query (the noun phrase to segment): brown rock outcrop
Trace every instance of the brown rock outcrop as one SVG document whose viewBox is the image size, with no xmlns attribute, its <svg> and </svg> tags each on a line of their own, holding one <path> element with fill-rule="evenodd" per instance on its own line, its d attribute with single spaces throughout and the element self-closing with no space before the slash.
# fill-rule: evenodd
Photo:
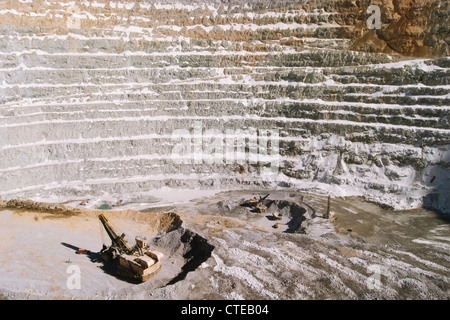
<svg viewBox="0 0 450 320">
<path fill-rule="evenodd" d="M 343 10 L 346 15 L 355 14 L 359 16 L 354 27 L 352 28 L 354 41 L 352 49 L 357 50 L 373 52 L 396 53 L 409 56 L 420 57 L 440 57 L 448 55 L 449 51 L 449 27 L 448 23 L 449 1 L 429 0 L 391 0 L 387 1 L 375 0 L 365 5 L 357 6 L 349 10 L 348 6 Z M 381 14 L 380 20 L 382 28 L 370 30 L 365 23 L 372 13 L 365 12 L 369 5 L 376 5 L 380 8 Z"/>
</svg>

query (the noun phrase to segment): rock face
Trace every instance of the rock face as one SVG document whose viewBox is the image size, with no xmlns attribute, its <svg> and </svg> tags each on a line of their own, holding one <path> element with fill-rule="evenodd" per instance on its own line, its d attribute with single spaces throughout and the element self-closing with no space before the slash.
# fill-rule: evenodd
<svg viewBox="0 0 450 320">
<path fill-rule="evenodd" d="M 276 1 L 222 2 L 80 1 L 1 1 L 0 52 L 0 198 L 55 198 L 135 194 L 162 187 L 205 188 L 282 187 L 323 190 L 338 195 L 360 195 L 396 208 L 416 207 L 424 203 L 445 212 L 449 212 L 449 76 L 446 39 L 448 26 L 442 20 L 447 7 L 438 1 L 396 1 L 380 3 L 382 28 L 370 30 L 365 25 L 367 5 L 357 1 L 314 1 L 294 2 Z M 396 52 L 410 55 L 441 56 L 435 59 L 413 59 L 391 54 Z"/>
<path fill-rule="evenodd" d="M 359 18 L 353 31 L 362 33 L 361 37 L 355 36 L 353 49 L 376 52 L 397 53 L 404 55 L 419 57 L 440 57 L 448 55 L 449 43 L 449 29 L 448 22 L 449 2 L 436 0 L 380 0 L 376 1 L 370 1 L 370 5 L 377 5 L 380 9 L 380 27 L 369 31 L 366 24 L 367 19 L 373 14 L 369 9 L 369 12 L 350 6 L 356 14 L 360 13 Z M 362 8 L 368 8 L 368 4 Z"/>
</svg>

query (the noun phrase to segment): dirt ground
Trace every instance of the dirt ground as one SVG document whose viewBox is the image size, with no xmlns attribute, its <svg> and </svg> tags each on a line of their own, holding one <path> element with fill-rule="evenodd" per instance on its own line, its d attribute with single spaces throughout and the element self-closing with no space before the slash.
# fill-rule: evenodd
<svg viewBox="0 0 450 320">
<path fill-rule="evenodd" d="M 162 199 L 140 204 L 137 212 L 135 203 L 124 203 L 109 210 L 96 210 L 79 206 L 79 199 L 66 203 L 66 212 L 48 206 L 43 210 L 7 207 L 4 201 L 0 215 L 0 296 L 9 299 L 450 299 L 450 249 L 450 224 L 431 212 L 421 209 L 397 212 L 387 210 L 358 198 L 332 199 L 330 217 L 324 218 L 327 208 L 327 196 L 295 192 L 249 190 L 222 192 L 170 203 Z M 141 284 L 136 284 L 117 277 L 113 270 L 100 259 L 99 252 L 103 245 L 111 242 L 97 217 L 103 212 L 118 232 L 125 232 L 128 243 L 133 243 L 136 235 L 145 236 L 149 241 L 151 248 L 164 254 L 161 272 L 153 279 Z M 258 212 L 244 203 L 252 197 L 261 198 L 268 194 L 265 211 Z M 80 288 L 73 288 L 74 270 L 78 270 Z M 273 211 L 282 212 L 282 220 L 273 220 Z M 91 251 L 89 255 L 76 254 L 78 247 Z"/>
</svg>

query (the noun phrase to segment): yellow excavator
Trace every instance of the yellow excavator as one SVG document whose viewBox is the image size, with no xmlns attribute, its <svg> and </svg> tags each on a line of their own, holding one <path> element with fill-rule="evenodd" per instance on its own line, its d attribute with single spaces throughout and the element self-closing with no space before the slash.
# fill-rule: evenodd
<svg viewBox="0 0 450 320">
<path fill-rule="evenodd" d="M 147 281 L 157 275 L 161 269 L 161 262 L 163 257 L 162 253 L 155 251 L 150 251 L 146 240 L 140 237 L 135 237 L 136 243 L 134 247 L 130 247 L 124 238 L 125 234 L 119 235 L 113 228 L 104 214 L 100 214 L 99 218 L 112 242 L 111 246 L 107 247 L 105 244 L 100 253 L 102 259 L 106 262 L 118 262 L 118 269 L 117 273 L 119 277 L 130 279 L 139 282 Z"/>
<path fill-rule="evenodd" d="M 244 201 L 241 205 L 243 206 L 247 206 L 248 207 L 253 208 L 254 212 L 256 212 L 261 213 L 266 211 L 267 207 L 263 204 L 265 199 L 270 195 L 268 193 L 266 196 L 262 197 L 259 198 L 259 200 L 255 197 L 251 197 L 251 199 L 249 200 Z"/>
</svg>

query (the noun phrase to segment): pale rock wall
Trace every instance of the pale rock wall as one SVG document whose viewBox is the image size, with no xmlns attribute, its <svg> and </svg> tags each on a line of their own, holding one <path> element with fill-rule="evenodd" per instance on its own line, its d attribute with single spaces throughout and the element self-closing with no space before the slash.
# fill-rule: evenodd
<svg viewBox="0 0 450 320">
<path fill-rule="evenodd" d="M 141 194 L 156 188 L 213 188 L 286 187 L 321 191 L 341 196 L 358 195 L 398 208 L 411 208 L 425 204 L 445 212 L 449 211 L 450 152 L 449 141 L 449 62 L 440 38 L 428 53 L 445 57 L 437 59 L 411 59 L 391 54 L 394 47 L 387 39 L 391 24 L 376 32 L 376 37 L 386 46 L 361 48 L 386 53 L 358 52 L 350 50 L 372 31 L 364 30 L 361 4 L 349 1 L 264 1 L 236 2 L 104 1 L 24 1 L 0 1 L 0 198 L 57 198 Z M 222 154 L 216 162 L 208 163 L 207 157 L 198 163 L 192 158 L 180 163 L 174 160 L 173 151 L 181 142 L 173 137 L 175 130 L 185 130 L 184 135 L 195 148 L 196 127 L 200 122 L 204 148 L 211 147 L 213 129 L 221 136 L 229 130 L 249 132 L 253 128 L 276 131 L 280 134 L 277 175 L 261 175 L 262 162 L 226 162 Z M 383 16 L 393 23 L 412 10 L 402 2 L 394 1 L 383 7 Z M 415 45 L 403 53 L 414 55 L 422 49 Z"/>
</svg>

